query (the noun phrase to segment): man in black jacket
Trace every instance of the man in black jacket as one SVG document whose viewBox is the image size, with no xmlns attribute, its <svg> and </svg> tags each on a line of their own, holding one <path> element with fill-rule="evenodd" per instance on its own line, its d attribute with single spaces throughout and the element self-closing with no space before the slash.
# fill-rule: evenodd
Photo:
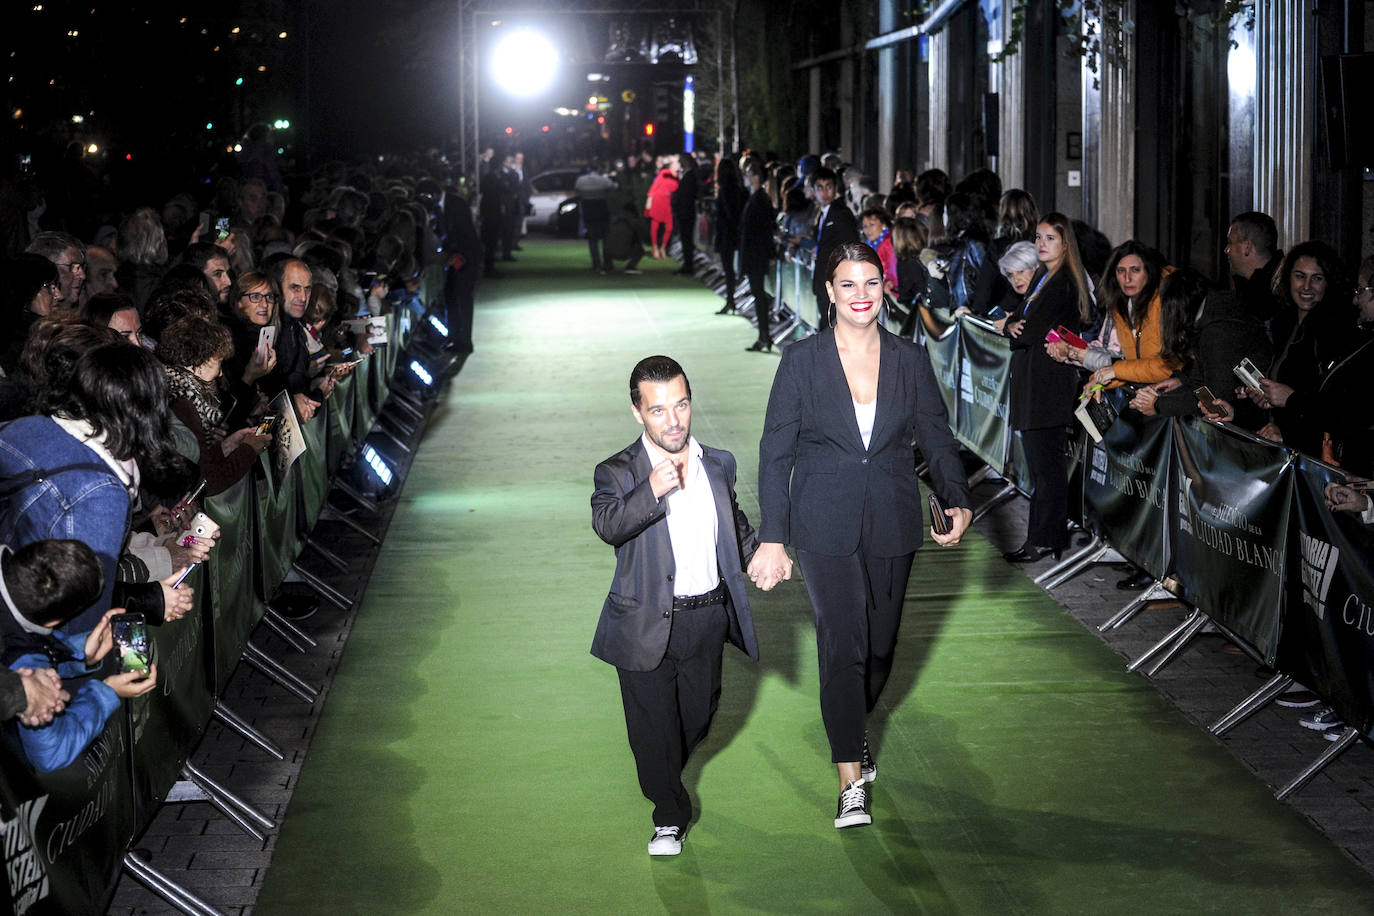
<svg viewBox="0 0 1374 916">
<path fill-rule="evenodd" d="M 758 338 L 748 349 L 755 352 L 772 349 L 771 314 L 773 302 L 765 287 L 765 275 L 775 257 L 776 251 L 774 231 L 775 212 L 767 192 L 762 189 L 762 175 L 758 165 L 750 164 L 744 173 L 751 192 L 743 208 L 739 236 L 739 247 L 742 269 L 748 281 L 750 293 L 755 302 L 755 313 L 758 324 Z"/>
<path fill-rule="evenodd" d="M 1278 302 L 1272 290 L 1273 277 L 1282 261 L 1284 254 L 1277 244 L 1277 229 L 1273 219 L 1266 214 L 1255 211 L 1247 211 L 1236 216 L 1229 227 L 1225 252 L 1228 259 L 1237 300 L 1246 311 L 1261 322 L 1268 322 L 1277 311 Z"/>
<path fill-rule="evenodd" d="M 813 290 L 815 294 L 822 328 L 829 325 L 830 301 L 825 285 L 828 261 L 831 253 L 841 245 L 861 241 L 856 217 L 841 200 L 837 199 L 838 178 L 834 171 L 823 166 L 812 173 L 812 185 L 816 203 L 820 211 L 813 233 L 816 243 L 816 256 L 813 277 Z"/>
<path fill-rule="evenodd" d="M 671 204 L 674 225 L 682 247 L 682 265 L 676 273 L 683 275 L 694 274 L 695 252 L 695 233 L 697 226 L 696 206 L 701 184 L 696 161 L 691 154 L 684 153 L 679 157 L 680 175 L 678 188 L 672 193 Z"/>
</svg>

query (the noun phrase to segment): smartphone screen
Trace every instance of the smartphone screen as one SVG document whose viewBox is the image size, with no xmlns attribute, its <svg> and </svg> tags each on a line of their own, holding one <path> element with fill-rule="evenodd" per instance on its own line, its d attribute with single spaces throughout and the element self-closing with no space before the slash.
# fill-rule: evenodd
<svg viewBox="0 0 1374 916">
<path fill-rule="evenodd" d="M 222 242 L 228 238 L 230 234 L 230 220 L 226 217 L 221 217 L 216 222 L 216 242 Z"/>
<path fill-rule="evenodd" d="M 118 647 L 121 659 L 121 671 L 126 672 L 135 671 L 147 675 L 151 660 L 146 621 L 143 615 L 135 613 L 114 615 L 111 619 L 111 628 L 114 641 Z"/>
</svg>

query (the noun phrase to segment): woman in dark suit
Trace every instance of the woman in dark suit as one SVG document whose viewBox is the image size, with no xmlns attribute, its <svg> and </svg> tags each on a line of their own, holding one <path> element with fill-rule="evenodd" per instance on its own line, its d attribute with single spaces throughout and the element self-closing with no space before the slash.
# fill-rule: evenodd
<svg viewBox="0 0 1374 916">
<path fill-rule="evenodd" d="M 930 533 L 940 545 L 956 545 L 972 519 L 967 481 L 927 354 L 922 348 L 882 329 L 878 322 L 883 296 L 882 263 L 865 243 L 846 243 L 831 253 L 826 274 L 833 327 L 786 348 L 772 387 L 760 449 L 760 547 L 748 567 L 752 578 L 766 591 L 791 574 L 785 544 L 795 547 L 813 606 L 818 644 L 821 710 L 841 788 L 835 826 L 871 824 L 866 783 L 877 777 L 866 735 L 866 723 L 891 671 L 902 606 L 915 551 L 922 541 L 922 505 L 912 448 L 918 446 L 928 465 L 952 526 L 947 534 Z"/>
<path fill-rule="evenodd" d="M 1078 386 L 1078 372 L 1073 366 L 1055 361 L 1045 350 L 1046 333 L 1062 325 L 1076 332 L 1091 319 L 1092 301 L 1070 219 L 1058 212 L 1046 215 L 1037 226 L 1035 244 L 1040 266 L 1023 303 L 1005 322 L 1002 333 L 1011 338 L 1009 425 L 1020 432 L 1033 487 L 1025 543 L 1017 550 L 1003 555 L 1010 563 L 1032 562 L 1052 553 L 1057 557 L 1068 542 L 1067 519 L 1068 490 L 1065 463 L 1066 426 L 1072 425 Z"/>
</svg>

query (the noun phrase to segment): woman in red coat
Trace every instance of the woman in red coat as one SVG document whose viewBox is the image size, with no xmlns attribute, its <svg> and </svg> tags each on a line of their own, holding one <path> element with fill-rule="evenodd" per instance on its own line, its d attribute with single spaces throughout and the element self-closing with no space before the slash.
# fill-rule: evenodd
<svg viewBox="0 0 1374 916">
<path fill-rule="evenodd" d="M 666 249 L 672 236 L 673 222 L 671 203 L 672 193 L 678 189 L 679 181 L 674 168 L 675 164 L 661 169 L 649 190 L 644 215 L 650 218 L 652 255 L 656 259 L 661 259 L 667 256 Z"/>
</svg>

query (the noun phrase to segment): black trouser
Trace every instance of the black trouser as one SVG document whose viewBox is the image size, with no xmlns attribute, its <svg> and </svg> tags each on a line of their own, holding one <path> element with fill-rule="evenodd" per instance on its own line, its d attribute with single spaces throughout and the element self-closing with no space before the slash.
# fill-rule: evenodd
<svg viewBox="0 0 1374 916">
<path fill-rule="evenodd" d="M 473 316 L 475 301 L 475 282 L 468 278 L 477 271 L 475 263 L 464 267 L 467 277 L 462 276 L 450 266 L 445 270 L 443 296 L 446 314 L 444 320 L 449 329 L 450 339 L 459 349 L 472 350 L 472 340 Z"/>
<path fill-rule="evenodd" d="M 673 213 L 674 226 L 682 247 L 681 251 L 683 268 L 690 269 L 694 267 L 695 255 L 695 233 L 697 221 L 695 211 L 685 213 Z"/>
<path fill-rule="evenodd" d="M 765 286 L 765 276 L 767 265 L 746 269 L 746 276 L 751 294 L 755 302 L 755 314 L 758 324 L 758 341 L 762 343 L 771 344 L 771 314 L 773 299 L 767 292 Z"/>
<path fill-rule="evenodd" d="M 635 758 L 640 786 L 644 796 L 654 804 L 653 817 L 655 826 L 688 826 L 694 810 L 680 776 L 691 752 L 706 735 L 720 699 L 723 648 L 728 630 L 728 614 L 723 602 L 691 610 L 674 611 L 668 647 L 662 662 L 653 671 L 641 672 L 618 669 L 629 742 Z"/>
<path fill-rule="evenodd" d="M 603 225 L 588 223 L 585 226 L 587 239 L 593 270 L 610 270 L 609 258 L 604 254 L 604 242 L 608 227 Z"/>
<path fill-rule="evenodd" d="M 834 763 L 860 762 L 868 715 L 874 709 L 891 672 L 905 593 L 915 553 L 894 557 L 868 556 L 862 543 L 855 553 L 840 558 L 797 549 L 797 556 L 814 610 L 820 678 L 820 706 Z"/>
<path fill-rule="evenodd" d="M 735 297 L 738 281 L 735 262 L 737 253 L 732 249 L 726 249 L 718 252 L 720 257 L 726 285 L 725 296 L 727 304 L 733 306 L 735 302 Z"/>
<path fill-rule="evenodd" d="M 642 249 L 628 258 L 624 268 L 627 270 L 634 269 L 644 255 Z M 607 253 L 604 261 L 606 270 L 609 271 L 614 269 L 613 263 L 614 259 Z"/>
<path fill-rule="evenodd" d="M 1034 546 L 1053 549 L 1061 549 L 1067 546 L 1068 491 L 1065 454 L 1066 432 L 1062 426 L 1020 430 L 1033 490 L 1030 501 L 1026 542 Z"/>
</svg>

